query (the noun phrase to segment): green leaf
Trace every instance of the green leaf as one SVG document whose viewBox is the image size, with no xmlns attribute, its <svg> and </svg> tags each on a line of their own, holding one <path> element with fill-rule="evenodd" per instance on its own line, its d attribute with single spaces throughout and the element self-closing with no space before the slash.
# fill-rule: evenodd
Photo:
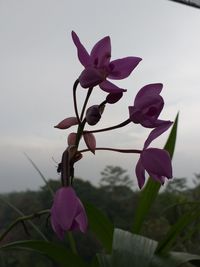
<svg viewBox="0 0 200 267">
<path fill-rule="evenodd" d="M 155 200 L 157 196 L 160 189 L 161 185 L 160 183 L 155 181 L 149 177 L 149 178 L 144 188 L 141 192 L 139 202 L 136 211 L 133 225 L 132 230 L 135 233 L 140 233 L 143 223 Z M 165 146 L 164 147 L 169 153 L 172 159 L 173 155 L 175 147 L 177 133 L 178 117 L 179 114 L 177 114 L 176 118 Z"/>
<path fill-rule="evenodd" d="M 24 154 L 28 160 L 34 168 L 38 173 L 42 179 L 43 181 L 46 185 L 52 197 L 54 197 L 54 192 L 50 185 L 49 185 L 48 181 L 38 167 L 33 160 L 29 157 L 27 153 L 24 152 Z"/>
<path fill-rule="evenodd" d="M 107 252 L 110 252 L 112 247 L 112 243 L 114 227 L 113 225 L 107 217 L 98 209 L 93 205 L 92 204 L 87 202 L 86 204 L 84 201 L 84 207 L 85 207 L 89 222 L 89 226 L 92 231 L 95 235 Z"/>
<path fill-rule="evenodd" d="M 74 266 L 81 267 L 88 267 L 88 266 L 79 256 L 74 254 L 62 246 L 54 243 L 42 241 L 29 240 L 27 241 L 19 241 L 11 243 L 8 244 L 0 247 L 0 249 L 6 250 L 11 249 L 18 249 L 31 250 L 44 254 L 64 267 L 76 267 Z"/>
<path fill-rule="evenodd" d="M 99 265 L 101 267 L 112 267 L 111 255 L 110 257 L 110 255 L 102 254 L 98 254 L 97 257 L 98 257 Z"/>
<path fill-rule="evenodd" d="M 157 246 L 157 242 L 142 236 L 133 234 L 129 232 L 118 229 L 115 229 L 114 234 L 112 251 L 112 255 L 98 255 L 98 259 L 99 261 L 100 267 L 135 267 L 133 266 L 140 267 L 177 267 L 182 264 L 192 260 L 196 260 L 200 261 L 200 256 L 185 253 L 177 252 L 172 252 L 165 255 L 156 255 L 155 250 Z"/>
<path fill-rule="evenodd" d="M 192 211 L 186 213 L 180 217 L 176 223 L 172 226 L 171 227 L 166 235 L 166 237 L 158 243 L 158 246 L 155 253 L 159 254 L 163 254 L 169 251 L 173 245 L 174 242 L 177 236 L 181 233 L 184 228 L 193 222 L 198 218 L 200 217 L 200 210 L 197 211 L 197 209 L 193 209 Z"/>
<path fill-rule="evenodd" d="M 90 267 L 100 267 L 99 262 L 96 254 L 95 258 L 94 256 L 90 264 Z"/>
</svg>

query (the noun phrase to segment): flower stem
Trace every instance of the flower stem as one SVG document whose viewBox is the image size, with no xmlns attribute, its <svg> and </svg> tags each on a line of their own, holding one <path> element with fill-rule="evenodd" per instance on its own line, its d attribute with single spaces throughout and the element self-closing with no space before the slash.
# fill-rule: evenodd
<svg viewBox="0 0 200 267">
<path fill-rule="evenodd" d="M 62 186 L 69 186 L 70 182 L 69 180 L 70 178 L 69 165 L 69 155 L 68 148 L 63 152 L 62 156 L 61 167 L 61 178 Z"/>
<path fill-rule="evenodd" d="M 80 119 L 82 121 L 84 114 L 88 101 L 93 89 L 93 87 L 90 87 L 88 90 L 87 95 L 84 102 L 81 114 Z"/>
<path fill-rule="evenodd" d="M 75 146 L 77 147 L 78 150 L 78 146 L 83 133 L 84 127 L 86 122 L 85 118 L 80 125 L 78 127 L 77 133 Z"/>
<path fill-rule="evenodd" d="M 128 119 L 123 122 L 114 126 L 112 126 L 107 128 L 97 129 L 99 130 L 86 131 L 84 132 L 91 133 L 95 133 L 107 131 L 112 130 L 123 127 L 130 123 L 131 122 L 130 119 Z"/>
<path fill-rule="evenodd" d="M 74 254 L 78 255 L 77 249 L 76 248 L 76 244 L 73 236 L 71 232 L 68 232 L 68 237 L 71 249 Z"/>
<path fill-rule="evenodd" d="M 98 147 L 100 148 L 95 148 L 95 152 L 97 150 L 112 151 L 122 153 L 136 153 L 140 154 L 142 152 L 141 150 L 133 149 L 120 149 L 110 148 Z M 89 149 L 86 149 L 78 151 L 81 153 L 87 152 L 91 151 Z"/>
<path fill-rule="evenodd" d="M 73 87 L 73 95 L 74 109 L 79 125 L 81 122 L 78 112 L 77 104 L 76 93 L 77 87 L 79 83 L 79 80 L 77 79 L 74 84 Z"/>
</svg>

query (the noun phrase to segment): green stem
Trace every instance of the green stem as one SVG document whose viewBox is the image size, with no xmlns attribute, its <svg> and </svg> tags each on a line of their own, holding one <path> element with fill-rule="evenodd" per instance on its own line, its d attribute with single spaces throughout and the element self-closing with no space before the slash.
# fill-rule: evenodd
<svg viewBox="0 0 200 267">
<path fill-rule="evenodd" d="M 71 232 L 68 232 L 68 237 L 71 249 L 74 254 L 78 255 L 78 254 L 75 241 L 73 236 Z"/>
</svg>

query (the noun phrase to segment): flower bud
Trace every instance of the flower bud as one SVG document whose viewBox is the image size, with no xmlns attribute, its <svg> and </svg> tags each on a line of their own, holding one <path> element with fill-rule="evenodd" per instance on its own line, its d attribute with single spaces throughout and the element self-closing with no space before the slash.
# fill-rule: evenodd
<svg viewBox="0 0 200 267">
<path fill-rule="evenodd" d="M 89 125 L 94 125 L 98 123 L 101 117 L 102 112 L 101 111 L 98 105 L 94 105 L 90 107 L 89 107 L 86 112 L 86 120 Z"/>
<path fill-rule="evenodd" d="M 76 138 L 77 134 L 73 132 L 69 134 L 67 140 L 68 141 L 68 145 L 75 145 L 76 141 Z"/>
</svg>

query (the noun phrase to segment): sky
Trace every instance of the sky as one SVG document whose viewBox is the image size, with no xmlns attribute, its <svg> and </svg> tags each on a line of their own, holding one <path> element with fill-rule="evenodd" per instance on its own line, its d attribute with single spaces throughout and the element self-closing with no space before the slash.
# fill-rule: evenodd
<svg viewBox="0 0 200 267">
<path fill-rule="evenodd" d="M 70 36 L 73 29 L 79 36 L 82 42 L 89 52 L 97 41 L 107 35 L 111 36 L 112 50 L 112 59 L 122 58 L 128 56 L 137 56 L 143 59 L 139 65 L 128 78 L 117 82 L 120 87 L 128 88 L 122 99 L 114 105 L 108 106 L 98 127 L 106 127 L 120 123 L 128 117 L 128 106 L 133 104 L 134 98 L 140 88 L 149 83 L 163 83 L 162 95 L 165 101 L 165 106 L 160 116 L 161 119 L 173 120 L 179 110 L 180 116 L 176 148 L 173 160 L 173 177 L 187 177 L 190 185 L 195 173 L 200 173 L 200 144 L 199 140 L 200 126 L 200 33 L 200 10 L 166 0 L 139 0 L 110 1 L 46 0 L 0 0 L 0 122 L 0 192 L 5 192 L 31 189 L 36 190 L 44 183 L 23 154 L 27 153 L 47 178 L 60 179 L 55 170 L 66 147 L 68 134 L 77 128 L 63 131 L 53 128 L 57 123 L 67 117 L 74 116 L 72 97 L 72 87 L 74 82 L 78 77 L 83 69 L 77 57 L 76 49 Z M 135 167 L 138 155 L 127 155 L 98 151 L 95 156 L 91 153 L 84 154 L 84 158 L 75 165 L 75 175 L 98 185 L 100 173 L 107 165 L 120 166 L 125 169 L 136 184 Z M 150 130 L 131 124 L 124 128 L 110 132 L 96 134 L 97 146 L 141 149 Z M 98 104 L 105 98 L 105 94 L 97 86 L 89 104 Z M 168 132 L 151 145 L 162 148 L 167 138 Z M 79 88 L 79 105 L 85 94 L 86 90 Z"/>
</svg>

